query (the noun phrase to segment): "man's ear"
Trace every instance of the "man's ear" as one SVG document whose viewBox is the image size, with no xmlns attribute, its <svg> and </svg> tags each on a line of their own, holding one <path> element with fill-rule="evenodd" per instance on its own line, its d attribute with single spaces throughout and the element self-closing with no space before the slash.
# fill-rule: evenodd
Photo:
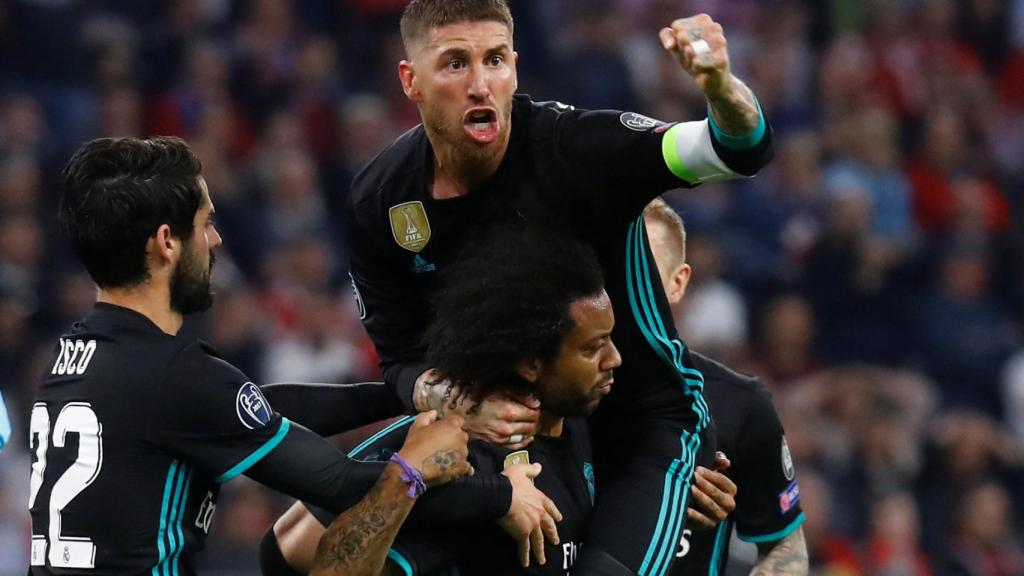
<svg viewBox="0 0 1024 576">
<path fill-rule="evenodd" d="M 422 102 L 422 95 L 418 88 L 418 82 L 414 64 L 408 60 L 402 60 L 398 65 L 398 75 L 403 91 L 409 100 L 415 103 Z"/>
<path fill-rule="evenodd" d="M 521 365 L 518 369 L 518 374 L 525 380 L 531 383 L 537 382 L 541 373 L 541 362 L 537 359 L 532 359 Z"/>
<path fill-rule="evenodd" d="M 161 267 L 167 265 L 173 264 L 179 256 L 181 241 L 172 234 L 170 227 L 166 224 L 162 224 L 153 235 L 148 240 L 146 248 L 146 253 L 151 262 L 153 267 Z"/>
<path fill-rule="evenodd" d="M 691 266 L 686 263 L 679 265 L 668 279 L 668 284 L 666 292 L 667 299 L 671 305 L 679 304 L 685 294 L 686 289 L 691 278 L 692 270 Z"/>
</svg>

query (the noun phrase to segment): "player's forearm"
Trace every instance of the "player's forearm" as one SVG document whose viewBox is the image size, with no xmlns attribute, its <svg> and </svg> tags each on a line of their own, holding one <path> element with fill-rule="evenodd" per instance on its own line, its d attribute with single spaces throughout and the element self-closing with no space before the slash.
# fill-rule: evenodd
<svg viewBox="0 0 1024 576">
<path fill-rule="evenodd" d="M 387 466 L 381 477 L 364 499 L 335 519 L 320 540 L 311 574 L 318 576 L 342 575 L 351 576 L 376 576 L 382 573 L 387 554 L 399 529 L 412 509 L 415 500 L 407 495 L 408 486 L 402 481 L 400 471 L 397 465 L 392 464 Z"/>
<path fill-rule="evenodd" d="M 757 562 L 750 576 L 798 576 L 807 575 L 809 571 L 809 561 L 802 527 L 780 541 L 758 545 L 759 555 Z"/>
<path fill-rule="evenodd" d="M 416 394 L 417 388 L 417 383 L 428 367 L 420 362 L 394 362 L 381 365 L 384 380 L 387 385 L 401 401 L 405 408 L 407 413 L 414 413 L 426 411 L 432 408 L 422 408 L 422 398 L 417 398 Z"/>
<path fill-rule="evenodd" d="M 752 91 L 740 79 L 730 75 L 730 79 L 719 92 L 707 94 L 711 114 L 716 125 L 721 131 L 730 136 L 737 137 L 744 137 L 754 132 L 762 121 L 759 107 Z"/>
<path fill-rule="evenodd" d="M 321 436 L 333 435 L 401 414 L 403 405 L 388 386 L 380 382 L 353 384 L 322 384 L 278 383 L 260 386 L 272 408 L 293 422 L 299 423 Z"/>
</svg>

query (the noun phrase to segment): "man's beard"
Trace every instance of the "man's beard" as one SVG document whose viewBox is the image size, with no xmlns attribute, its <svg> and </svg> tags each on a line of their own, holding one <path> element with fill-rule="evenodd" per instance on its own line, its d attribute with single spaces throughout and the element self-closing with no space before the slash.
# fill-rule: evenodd
<svg viewBox="0 0 1024 576">
<path fill-rule="evenodd" d="M 213 251 L 209 252 L 209 266 L 205 271 L 201 267 L 195 251 L 190 249 L 191 245 L 185 245 L 183 255 L 171 277 L 170 290 L 170 301 L 171 309 L 182 315 L 204 311 L 210 308 L 213 303 L 210 278 L 215 258 Z"/>
</svg>

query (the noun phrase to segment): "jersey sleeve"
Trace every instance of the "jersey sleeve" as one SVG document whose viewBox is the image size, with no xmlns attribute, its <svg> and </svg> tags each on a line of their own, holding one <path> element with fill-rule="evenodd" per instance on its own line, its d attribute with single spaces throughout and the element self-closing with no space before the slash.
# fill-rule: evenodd
<svg viewBox="0 0 1024 576">
<path fill-rule="evenodd" d="M 238 369 L 216 356 L 212 349 L 197 341 L 183 349 L 171 362 L 158 394 L 157 415 L 157 439 L 164 447 L 214 476 L 218 482 L 225 482 L 243 473 L 277 446 L 288 432 L 291 423 L 273 411 L 259 388 Z"/>
<path fill-rule="evenodd" d="M 404 527 L 397 536 L 388 555 L 388 561 L 398 567 L 405 576 L 435 575 L 456 565 L 461 556 L 458 548 L 465 539 L 465 533 L 460 534 L 456 532 L 440 530 L 431 530 L 421 527 Z"/>
<path fill-rule="evenodd" d="M 365 212 L 373 210 L 350 206 L 354 213 L 349 217 L 350 276 L 360 318 L 377 351 L 384 380 L 410 413 L 414 412 L 412 401 L 413 388 L 417 378 L 428 368 L 423 361 L 425 352 L 420 339 L 426 328 L 427 315 L 422 312 L 426 309 L 425 296 L 416 290 L 415 286 L 396 277 L 394 261 L 379 247 L 381 234 L 388 233 L 374 228 L 375 221 Z"/>
<path fill-rule="evenodd" d="M 733 179 L 752 175 L 771 158 L 771 132 L 762 115 L 757 129 L 748 138 L 730 138 L 715 127 L 711 119 L 690 122 L 666 123 L 632 112 L 567 110 L 557 116 L 553 137 L 556 148 L 565 158 L 567 167 L 578 167 L 572 173 L 582 185 L 580 202 L 589 203 L 596 212 L 625 217 L 626 222 L 634 220 L 651 200 L 668 190 L 695 186 L 704 182 Z"/>
<path fill-rule="evenodd" d="M 764 390 L 759 390 L 751 414 L 742 429 L 738 444 L 738 461 L 743 463 L 737 471 L 736 482 L 739 488 L 735 516 L 738 537 L 745 541 L 757 543 L 777 541 L 786 537 L 802 524 L 804 517 L 800 505 L 799 487 L 796 479 L 794 464 L 785 440 L 784 431 L 769 395 Z"/>
</svg>

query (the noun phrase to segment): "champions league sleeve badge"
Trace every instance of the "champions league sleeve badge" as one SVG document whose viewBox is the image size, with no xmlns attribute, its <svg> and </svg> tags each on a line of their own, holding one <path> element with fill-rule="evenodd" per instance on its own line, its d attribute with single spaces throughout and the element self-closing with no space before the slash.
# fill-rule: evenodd
<svg viewBox="0 0 1024 576">
<path fill-rule="evenodd" d="M 241 423 L 247 428 L 251 430 L 265 427 L 270 422 L 272 413 L 271 408 L 259 388 L 250 381 L 241 386 L 236 396 L 236 412 Z"/>
</svg>

